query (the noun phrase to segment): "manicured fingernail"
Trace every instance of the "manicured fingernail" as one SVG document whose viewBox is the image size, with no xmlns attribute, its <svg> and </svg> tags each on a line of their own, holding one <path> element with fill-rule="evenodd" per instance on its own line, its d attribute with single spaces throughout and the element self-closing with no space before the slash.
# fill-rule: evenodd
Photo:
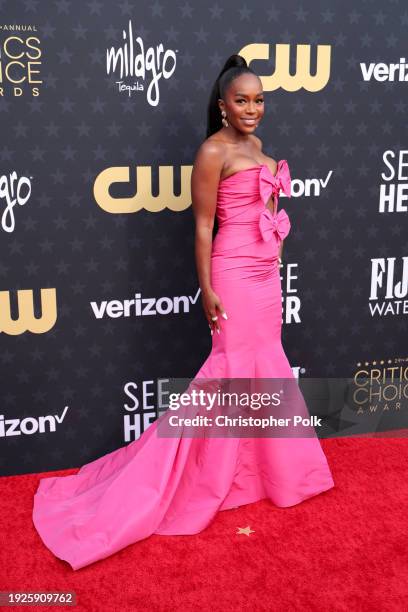
<svg viewBox="0 0 408 612">
<path fill-rule="evenodd" d="M 224 313 L 221 315 L 226 319 L 228 319 L 227 315 L 228 314 Z"/>
<path fill-rule="evenodd" d="M 217 331 L 219 335 L 220 331 L 217 327 Z"/>
<path fill-rule="evenodd" d="M 213 330 L 211 328 L 211 335 L 213 335 Z"/>
</svg>

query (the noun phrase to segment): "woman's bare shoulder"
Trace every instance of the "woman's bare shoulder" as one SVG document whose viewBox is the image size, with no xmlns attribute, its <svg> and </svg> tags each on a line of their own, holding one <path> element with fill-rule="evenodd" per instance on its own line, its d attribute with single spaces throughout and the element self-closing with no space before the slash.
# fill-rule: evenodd
<svg viewBox="0 0 408 612">
<path fill-rule="evenodd" d="M 224 161 L 225 151 L 225 144 L 221 141 L 210 137 L 203 141 L 197 150 L 195 157 L 194 166 L 205 164 L 210 164 L 210 165 L 218 168 L 221 167 Z"/>
</svg>

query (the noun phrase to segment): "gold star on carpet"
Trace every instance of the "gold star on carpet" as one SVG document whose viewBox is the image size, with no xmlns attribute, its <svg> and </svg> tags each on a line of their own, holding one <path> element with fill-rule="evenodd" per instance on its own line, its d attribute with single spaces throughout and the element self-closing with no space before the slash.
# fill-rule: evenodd
<svg viewBox="0 0 408 612">
<path fill-rule="evenodd" d="M 253 531 L 248 525 L 246 528 L 238 528 L 237 535 L 240 534 L 244 534 L 248 536 L 249 538 L 250 533 L 255 533 L 254 529 Z"/>
</svg>

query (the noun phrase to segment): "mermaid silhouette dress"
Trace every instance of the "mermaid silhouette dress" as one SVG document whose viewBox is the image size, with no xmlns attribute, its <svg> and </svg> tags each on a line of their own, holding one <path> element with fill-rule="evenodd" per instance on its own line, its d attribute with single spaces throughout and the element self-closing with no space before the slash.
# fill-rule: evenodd
<svg viewBox="0 0 408 612">
<path fill-rule="evenodd" d="M 328 464 L 317 436 L 305 438 L 185 437 L 159 437 L 157 427 L 170 417 L 168 409 L 138 439 L 83 466 L 72 476 L 41 478 L 34 500 L 33 522 L 45 545 L 59 558 L 66 561 L 76 570 L 108 556 L 153 534 L 168 535 L 190 535 L 200 532 L 210 524 L 218 512 L 267 498 L 277 507 L 289 507 L 332 488 L 334 484 Z M 290 174 L 286 160 L 280 160 L 274 176 L 265 163 L 242 170 L 220 181 L 216 208 L 219 230 L 214 239 L 211 258 L 211 280 L 213 289 L 220 296 L 229 320 L 220 319 L 221 332 L 213 334 L 211 351 L 194 379 L 241 378 L 276 378 L 295 379 L 281 343 L 282 307 L 278 252 L 279 244 L 290 232 L 290 222 L 285 209 L 277 210 L 280 191 L 290 196 Z M 271 197 L 277 206 L 273 213 L 267 205 Z"/>
</svg>

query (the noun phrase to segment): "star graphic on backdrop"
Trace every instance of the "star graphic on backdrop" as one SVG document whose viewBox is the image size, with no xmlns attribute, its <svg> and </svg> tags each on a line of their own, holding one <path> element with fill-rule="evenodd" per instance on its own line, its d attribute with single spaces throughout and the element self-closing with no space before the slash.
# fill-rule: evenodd
<svg viewBox="0 0 408 612">
<path fill-rule="evenodd" d="M 248 538 L 251 533 L 255 533 L 255 531 L 253 530 L 251 530 L 250 526 L 248 526 L 244 528 L 236 528 L 239 530 L 236 532 L 236 536 L 237 535 L 243 534 L 248 536 Z"/>
</svg>

